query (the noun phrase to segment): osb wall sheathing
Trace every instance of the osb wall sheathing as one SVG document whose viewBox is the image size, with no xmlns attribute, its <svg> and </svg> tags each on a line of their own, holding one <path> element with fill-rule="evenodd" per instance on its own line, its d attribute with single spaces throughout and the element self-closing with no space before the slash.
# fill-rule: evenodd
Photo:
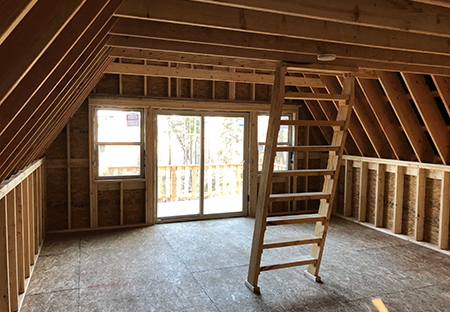
<svg viewBox="0 0 450 312">
<path fill-rule="evenodd" d="M 68 180 L 67 175 L 67 165 L 60 168 L 53 168 L 47 164 L 46 169 L 47 212 L 47 228 L 49 231 L 56 230 L 63 230 L 68 229 L 68 188 L 67 184 Z M 67 133 L 66 128 L 64 128 L 46 152 L 46 160 L 49 164 L 54 160 L 59 160 L 61 159 L 65 161 L 67 158 Z"/>
<path fill-rule="evenodd" d="M 99 227 L 116 226 L 120 225 L 120 191 L 116 190 L 109 190 L 105 191 L 98 191 L 98 223 Z"/>
<path fill-rule="evenodd" d="M 413 176 L 405 175 L 404 180 L 404 193 L 403 200 L 402 223 L 402 233 L 410 236 L 414 236 L 415 228 L 416 193 L 416 189 L 417 177 Z"/>
<path fill-rule="evenodd" d="M 367 202 L 366 207 L 367 211 L 366 215 L 367 219 L 368 222 L 374 224 L 375 222 L 375 209 L 376 193 L 375 191 L 376 187 L 377 175 L 376 171 L 372 170 L 368 170 L 367 193 Z"/>
<path fill-rule="evenodd" d="M 393 231 L 394 202 L 395 198 L 395 174 L 390 172 L 385 172 L 385 187 L 384 200 L 385 202 L 383 212 L 383 226 Z"/>
<path fill-rule="evenodd" d="M 352 207 L 351 211 L 352 211 L 351 215 L 352 217 L 356 217 L 358 216 L 359 202 L 360 191 L 359 187 L 360 183 L 360 169 L 358 168 L 354 168 L 353 171 L 353 175 L 352 179 L 353 183 L 352 194 Z"/>
<path fill-rule="evenodd" d="M 428 241 L 434 244 L 438 244 L 439 230 L 440 201 L 441 181 L 427 178 L 426 180 L 425 207 L 424 230 L 424 241 Z"/>
<path fill-rule="evenodd" d="M 441 187 L 441 181 L 437 179 L 426 178 L 425 204 L 424 227 L 424 241 L 437 245 L 439 236 L 439 222 Z M 415 231 L 415 218 L 417 187 L 417 176 L 404 174 L 403 190 L 402 227 L 402 234 L 414 237 Z M 395 184 L 395 173 L 391 172 L 385 172 L 384 198 L 383 213 L 383 227 L 392 230 L 393 228 L 394 206 L 396 185 Z M 368 223 L 375 224 L 376 182 L 377 178 L 375 170 L 368 170 L 366 214 Z M 360 168 L 353 168 L 352 204 L 352 213 L 351 217 L 358 218 L 359 208 Z M 341 165 L 341 172 L 338 185 L 336 200 L 339 204 L 336 208 L 338 214 L 343 214 L 344 181 L 345 167 Z"/>
</svg>

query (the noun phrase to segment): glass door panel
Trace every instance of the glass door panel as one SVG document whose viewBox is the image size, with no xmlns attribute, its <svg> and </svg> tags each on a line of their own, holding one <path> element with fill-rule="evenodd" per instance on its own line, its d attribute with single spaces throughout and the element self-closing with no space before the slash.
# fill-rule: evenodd
<svg viewBox="0 0 450 312">
<path fill-rule="evenodd" d="M 243 212 L 243 176 L 244 172 L 243 167 L 245 157 L 244 150 L 244 117 L 227 117 L 205 116 L 204 119 L 204 197 L 203 214 L 214 214 L 236 212 Z"/>
<path fill-rule="evenodd" d="M 157 189 L 157 217 L 159 218 L 192 215 L 200 215 L 200 199 L 201 201 L 200 178 L 201 144 L 201 116 L 158 115 L 158 144 L 157 148 L 158 154 Z"/>
</svg>

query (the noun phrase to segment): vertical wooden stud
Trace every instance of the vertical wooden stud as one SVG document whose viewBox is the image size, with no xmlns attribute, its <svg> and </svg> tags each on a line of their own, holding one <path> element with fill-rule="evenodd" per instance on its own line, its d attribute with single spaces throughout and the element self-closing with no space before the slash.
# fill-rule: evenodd
<svg viewBox="0 0 450 312">
<path fill-rule="evenodd" d="M 23 205 L 22 201 L 23 195 L 22 188 L 22 184 L 16 185 L 16 229 L 17 251 L 17 264 L 18 286 L 19 294 L 24 293 L 25 289 L 25 285 L 24 283 L 25 279 L 24 274 L 25 270 L 24 265 L 24 244 L 23 227 L 24 229 L 23 222 Z"/>
<path fill-rule="evenodd" d="M 69 231 L 72 227 L 71 214 L 71 158 L 71 154 L 70 129 L 70 121 L 69 121 L 66 126 L 66 130 L 67 136 L 66 134 L 67 150 L 67 199 L 68 197 L 67 203 L 68 223 L 68 227 Z"/>
<path fill-rule="evenodd" d="M 236 94 L 236 83 L 232 81 L 231 80 L 228 84 L 229 88 L 229 100 L 235 100 Z M 229 72 L 234 73 L 236 72 L 236 69 L 234 68 L 229 68 Z"/>
<path fill-rule="evenodd" d="M 359 198 L 359 202 L 358 221 L 360 222 L 364 222 L 366 221 L 367 209 L 367 195 L 368 173 L 368 163 L 363 161 L 361 162 L 360 175 Z"/>
<path fill-rule="evenodd" d="M 344 196 L 344 216 L 349 217 L 351 216 L 352 212 L 352 197 L 353 175 L 353 161 L 347 159 L 346 161 L 345 159 L 345 175 Z"/>
<path fill-rule="evenodd" d="M 90 178 L 90 228 L 98 228 L 98 211 L 97 206 L 98 208 L 97 195 L 97 185 L 95 181 L 96 170 L 97 171 L 94 151 L 93 147 L 94 137 L 95 136 L 94 129 L 94 124 L 96 119 L 94 107 L 90 107 L 89 110 L 89 156 L 90 168 L 89 172 Z"/>
<path fill-rule="evenodd" d="M 30 249 L 29 240 L 29 205 L 28 184 L 26 178 L 22 183 L 22 200 L 23 222 L 23 236 L 24 258 L 24 270 L 25 268 L 24 277 L 26 278 L 30 278 L 30 258 L 29 253 Z"/>
<path fill-rule="evenodd" d="M 403 201 L 404 179 L 404 167 L 398 165 L 396 166 L 395 181 L 394 206 L 393 230 L 394 234 L 402 234 L 402 223 Z"/>
<path fill-rule="evenodd" d="M 123 93 L 122 75 L 123 74 L 119 74 L 119 94 L 122 95 Z M 118 61 L 120 63 L 122 63 L 122 58 L 119 58 Z"/>
<path fill-rule="evenodd" d="M 143 92 L 144 96 L 147 96 L 148 94 L 148 76 L 146 75 L 144 75 L 144 88 Z M 148 65 L 148 61 L 146 60 L 144 60 L 144 65 Z"/>
<path fill-rule="evenodd" d="M 450 172 L 444 171 L 441 184 L 440 208 L 439 229 L 439 236 L 438 245 L 440 249 L 448 249 L 449 245 L 448 243 L 449 233 L 449 225 L 450 221 L 449 217 L 450 213 Z"/>
<path fill-rule="evenodd" d="M 34 187 L 33 182 L 32 175 L 31 175 L 27 177 L 28 187 L 28 203 L 29 203 L 28 207 L 29 229 L 29 248 L 30 246 L 29 253 L 30 265 L 34 265 L 35 261 L 34 254 L 35 256 L 35 247 L 34 240 L 35 242 L 34 233 L 34 229 L 35 225 L 34 218 Z"/>
<path fill-rule="evenodd" d="M 40 224 L 39 219 L 38 194 L 38 189 L 37 180 L 38 182 L 37 175 L 37 170 L 32 173 L 33 182 L 34 188 L 33 186 L 34 202 L 33 200 L 34 208 L 34 218 L 35 222 L 34 229 L 34 236 L 35 240 L 34 241 L 35 245 L 34 254 L 37 255 L 39 251 L 39 230 Z"/>
<path fill-rule="evenodd" d="M 377 166 L 377 175 L 375 195 L 375 226 L 378 227 L 382 227 L 383 225 L 383 220 L 384 202 L 384 198 L 385 176 L 385 165 L 383 164 L 378 163 Z"/>
<path fill-rule="evenodd" d="M 257 187 L 258 157 L 258 116 L 257 112 L 251 112 L 250 115 L 250 167 L 249 194 L 250 198 L 249 203 L 249 216 L 254 217 L 256 213 L 257 197 Z"/>
<path fill-rule="evenodd" d="M 425 205 L 426 182 L 425 171 L 423 168 L 419 168 L 418 170 L 416 186 L 416 195 L 415 218 L 415 238 L 418 242 L 423 240 Z"/>
<path fill-rule="evenodd" d="M 17 260 L 17 253 L 16 230 L 16 199 L 15 188 L 7 194 L 6 199 L 6 205 L 8 229 L 8 249 L 9 269 L 9 273 L 10 301 L 11 311 L 18 311 L 19 301 L 18 303 L 19 291 L 18 287 Z"/>
<path fill-rule="evenodd" d="M 4 311 L 6 312 L 10 311 L 9 284 L 9 276 L 8 241 L 8 226 L 7 222 L 6 201 L 6 197 L 0 199 L 0 311 Z"/>
<path fill-rule="evenodd" d="M 123 182 L 119 182 L 120 194 L 120 225 L 123 225 L 123 200 L 124 202 L 123 195 Z"/>
</svg>

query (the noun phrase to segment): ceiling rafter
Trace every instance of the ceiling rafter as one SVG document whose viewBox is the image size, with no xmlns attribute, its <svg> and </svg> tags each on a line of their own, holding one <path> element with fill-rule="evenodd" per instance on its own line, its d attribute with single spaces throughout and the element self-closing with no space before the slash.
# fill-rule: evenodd
<svg viewBox="0 0 450 312">
<path fill-rule="evenodd" d="M 255 10 L 302 17 L 311 18 L 326 21 L 393 30 L 423 34 L 438 35 L 446 37 L 450 37 L 450 4 L 445 1 L 436 1 L 432 0 L 395 2 L 387 0 L 369 1 L 342 0 L 338 1 L 316 0 L 302 0 L 301 5 L 295 0 L 286 0 L 282 1 L 272 0 L 189 0 L 195 2 L 200 2 L 246 9 L 251 9 Z"/>
<path fill-rule="evenodd" d="M 428 132 L 431 137 L 443 163 L 448 165 L 450 162 L 450 134 L 445 123 L 444 119 L 428 86 L 423 75 L 402 73 L 402 76 L 407 86 L 419 112 L 424 122 Z"/>
<path fill-rule="evenodd" d="M 403 134 L 401 126 L 399 126 L 396 117 L 392 111 L 389 103 L 383 93 L 377 81 L 369 79 L 357 79 L 358 82 L 364 94 L 388 141 L 398 160 L 414 160 L 415 156 L 414 153 L 406 139 L 405 135 Z"/>
<path fill-rule="evenodd" d="M 123 17 L 168 22 L 189 25 L 193 25 L 223 29 L 230 29 L 236 31 L 275 35 L 312 40 L 373 47 L 381 47 L 393 50 L 408 51 L 414 51 L 449 55 L 448 44 L 448 38 L 398 31 L 389 30 L 325 21 L 309 18 L 224 6 L 219 9 L 213 4 L 179 0 L 168 0 L 164 1 L 150 0 L 128 0 L 116 11 L 116 16 Z"/>
<path fill-rule="evenodd" d="M 395 73 L 381 72 L 377 72 L 379 79 L 384 90 L 399 121 L 402 126 L 407 137 L 419 161 L 424 162 L 433 163 L 435 156 L 431 145 L 422 129 L 422 127 L 407 97 L 399 79 Z"/>
<path fill-rule="evenodd" d="M 64 1 L 57 5 L 52 0 L 42 0 L 37 2 L 14 30 L 13 36 L 9 36 L 2 44 L 0 59 L 0 71 L 2 75 L 0 82 L 0 106 L 4 100 L 24 77 L 35 63 L 42 55 L 87 0 L 70 0 Z M 41 34 L 36 41 L 36 33 Z M 10 60 L 17 60 L 15 63 Z"/>
</svg>

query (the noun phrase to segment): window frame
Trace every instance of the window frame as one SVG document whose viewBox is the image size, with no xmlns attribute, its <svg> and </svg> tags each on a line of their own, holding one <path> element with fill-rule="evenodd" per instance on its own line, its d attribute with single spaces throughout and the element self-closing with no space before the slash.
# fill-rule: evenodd
<svg viewBox="0 0 450 312">
<path fill-rule="evenodd" d="M 140 179 L 145 178 L 145 112 L 144 108 L 115 107 L 103 106 L 94 106 L 93 117 L 93 152 L 94 156 L 93 165 L 94 175 L 94 179 L 99 181 L 102 180 L 121 180 Z M 120 111 L 125 112 L 129 111 L 132 112 L 140 112 L 140 142 L 98 142 L 98 117 L 97 112 L 100 110 Z M 140 175 L 119 175 L 115 176 L 111 175 L 105 176 L 99 176 L 99 146 L 106 146 L 104 145 L 119 146 L 140 146 L 140 160 L 139 164 L 140 168 Z"/>
<path fill-rule="evenodd" d="M 278 142 L 278 136 L 277 139 L 277 146 L 293 146 L 293 142 L 294 138 L 293 133 L 293 127 L 291 126 L 287 126 L 288 128 L 288 137 L 287 141 L 282 142 Z M 260 163 L 259 162 L 259 147 L 263 145 L 265 150 L 266 141 L 260 142 L 258 139 L 259 136 L 257 132 L 257 134 L 258 158 L 258 173 L 261 173 L 261 170 L 259 170 L 259 166 L 264 164 Z M 289 157 L 289 158 L 286 171 L 287 170 L 292 170 L 291 153 L 293 152 L 286 152 L 289 153 Z M 293 120 L 294 116 L 293 117 L 293 113 L 282 113 L 281 117 L 286 116 L 287 116 L 289 120 Z M 258 133 L 260 125 L 259 122 L 259 117 L 262 116 L 269 116 L 269 114 L 267 113 L 259 113 L 257 114 L 258 122 Z M 267 137 L 267 132 L 266 135 Z"/>
</svg>

